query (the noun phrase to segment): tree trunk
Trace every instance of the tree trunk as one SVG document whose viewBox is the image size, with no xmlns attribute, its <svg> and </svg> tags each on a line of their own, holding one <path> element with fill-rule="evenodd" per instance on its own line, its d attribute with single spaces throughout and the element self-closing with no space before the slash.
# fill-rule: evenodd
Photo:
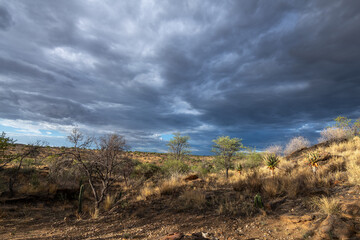
<svg viewBox="0 0 360 240">
<path fill-rule="evenodd" d="M 226 168 L 226 179 L 228 179 L 229 175 L 228 173 L 229 169 L 230 168 Z"/>
<path fill-rule="evenodd" d="M 8 185 L 10 197 L 13 197 L 14 196 L 13 185 L 14 187 L 14 182 L 15 182 L 11 176 L 9 180 L 9 185 Z"/>
<path fill-rule="evenodd" d="M 126 187 L 128 187 L 127 176 L 126 178 L 126 173 L 123 173 L 123 175 L 125 182 Z"/>
</svg>

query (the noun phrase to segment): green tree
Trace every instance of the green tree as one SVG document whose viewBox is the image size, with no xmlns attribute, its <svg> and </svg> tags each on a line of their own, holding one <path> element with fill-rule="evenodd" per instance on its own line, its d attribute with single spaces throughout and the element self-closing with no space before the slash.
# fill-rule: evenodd
<svg viewBox="0 0 360 240">
<path fill-rule="evenodd" d="M 0 169 L 4 168 L 5 166 L 13 160 L 17 158 L 17 154 L 13 154 L 9 151 L 11 147 L 13 147 L 16 141 L 13 139 L 9 137 L 6 137 L 6 133 L 5 132 L 2 132 L 1 136 L 0 134 Z"/>
<path fill-rule="evenodd" d="M 346 117 L 339 115 L 338 117 L 334 119 L 335 123 L 335 127 L 342 129 L 350 129 L 351 121 L 353 120 L 346 118 L 348 117 Z"/>
<path fill-rule="evenodd" d="M 226 178 L 228 178 L 228 170 L 232 167 L 233 163 L 232 160 L 234 156 L 240 149 L 244 148 L 244 147 L 241 142 L 243 140 L 236 138 L 231 138 L 228 136 L 222 136 L 212 141 L 215 143 L 212 150 L 217 156 L 217 160 L 222 166 L 226 171 Z"/>
<path fill-rule="evenodd" d="M 360 134 L 360 118 L 359 118 L 353 123 L 352 128 L 354 136 L 356 136 Z"/>
<path fill-rule="evenodd" d="M 184 156 L 189 154 L 192 152 L 188 149 L 190 149 L 189 141 L 190 137 L 188 136 L 180 136 L 182 135 L 178 132 L 177 132 L 173 134 L 175 136 L 168 142 L 167 146 L 169 147 L 169 152 L 173 155 L 176 160 L 183 160 Z"/>
</svg>

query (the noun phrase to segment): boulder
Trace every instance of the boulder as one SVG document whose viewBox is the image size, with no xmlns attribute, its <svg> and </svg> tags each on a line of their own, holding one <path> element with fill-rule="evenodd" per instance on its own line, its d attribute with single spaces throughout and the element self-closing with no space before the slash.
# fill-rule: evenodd
<svg viewBox="0 0 360 240">
<path fill-rule="evenodd" d="M 343 240 L 350 239 L 354 232 L 354 228 L 353 224 L 348 223 L 344 222 L 341 218 L 335 215 L 329 215 L 320 225 L 316 232 L 316 233 L 313 239 L 318 240 L 323 240 L 338 239 Z"/>
<path fill-rule="evenodd" d="M 184 178 L 185 181 L 191 181 L 195 180 L 199 178 L 199 176 L 195 174 L 191 174 L 193 175 L 190 175 Z"/>
<path fill-rule="evenodd" d="M 178 240 L 183 239 L 184 234 L 180 233 L 176 232 L 178 233 L 173 233 L 166 236 L 160 239 L 163 240 Z"/>
</svg>

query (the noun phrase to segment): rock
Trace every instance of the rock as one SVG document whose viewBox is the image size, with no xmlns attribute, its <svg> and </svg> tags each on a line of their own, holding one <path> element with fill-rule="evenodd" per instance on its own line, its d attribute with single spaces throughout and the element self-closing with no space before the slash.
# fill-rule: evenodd
<svg viewBox="0 0 360 240">
<path fill-rule="evenodd" d="M 184 234 L 180 233 L 173 233 L 171 234 L 166 236 L 160 239 L 163 240 L 178 240 L 183 239 Z"/>
<path fill-rule="evenodd" d="M 339 239 L 341 240 L 350 239 L 354 232 L 354 228 L 353 225 L 345 222 L 337 216 L 335 215 L 329 215 L 320 225 L 316 232 L 316 233 L 313 239 L 317 240 L 324 239 L 322 240 L 333 239 Z"/>
<path fill-rule="evenodd" d="M 281 215 L 280 218 L 280 220 L 288 223 L 297 223 L 311 221 L 316 217 L 313 215 L 305 215 L 301 216 L 289 215 Z"/>
<path fill-rule="evenodd" d="M 360 204 L 357 202 L 353 202 L 348 204 L 343 204 L 341 208 L 343 215 L 344 215 L 349 218 L 354 218 L 358 216 L 360 216 Z"/>
<path fill-rule="evenodd" d="M 218 240 L 215 236 L 214 238 L 214 234 L 210 233 L 203 232 L 199 232 L 197 233 L 189 234 L 185 235 L 181 233 L 173 233 L 162 238 L 159 240 Z"/>
<path fill-rule="evenodd" d="M 185 181 L 191 181 L 195 180 L 199 178 L 199 176 L 195 174 L 191 174 L 193 175 L 190 175 L 184 178 Z"/>
<path fill-rule="evenodd" d="M 182 240 L 219 240 L 212 235 L 214 234 L 202 232 L 197 232 L 199 233 L 194 233 L 190 235 L 185 235 L 183 239 L 182 237 Z"/>
<path fill-rule="evenodd" d="M 271 211 L 275 210 L 278 206 L 282 204 L 286 201 L 286 197 L 283 197 L 285 198 L 274 200 L 264 204 L 265 209 L 269 211 Z"/>
</svg>

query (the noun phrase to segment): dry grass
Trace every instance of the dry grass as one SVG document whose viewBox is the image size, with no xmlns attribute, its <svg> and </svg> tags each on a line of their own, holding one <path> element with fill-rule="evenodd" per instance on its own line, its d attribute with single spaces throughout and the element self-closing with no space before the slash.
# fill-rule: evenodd
<svg viewBox="0 0 360 240">
<path fill-rule="evenodd" d="M 226 198 L 225 198 L 223 202 L 219 204 L 217 211 L 218 214 L 223 215 L 236 215 L 239 211 L 239 206 L 237 202 L 237 201 Z"/>
<path fill-rule="evenodd" d="M 233 187 L 235 191 L 243 192 L 248 194 L 257 193 L 261 191 L 262 187 L 262 180 L 260 176 L 258 171 L 249 171 L 251 172 L 247 172 L 245 176 L 233 184 Z"/>
<path fill-rule="evenodd" d="M 222 197 L 217 205 L 218 206 L 216 210 L 216 212 L 220 215 L 230 215 L 234 216 L 239 215 L 246 216 L 250 216 L 254 214 L 256 210 L 253 204 L 254 204 L 252 199 L 245 199 L 245 197 L 241 195 L 241 197 L 236 197 L 226 196 Z"/>
<path fill-rule="evenodd" d="M 266 196 L 270 197 L 274 197 L 280 194 L 281 194 L 282 190 L 282 183 L 280 179 L 278 178 L 268 178 L 270 179 L 265 179 L 262 185 L 262 192 L 264 192 Z"/>
<path fill-rule="evenodd" d="M 297 165 L 294 161 L 290 161 L 285 158 L 281 158 L 281 160 L 280 160 L 278 168 L 282 175 L 283 174 L 289 174 L 294 170 Z"/>
<path fill-rule="evenodd" d="M 351 161 L 348 165 L 347 171 L 348 177 L 349 182 L 356 185 L 360 185 L 360 162 Z"/>
<path fill-rule="evenodd" d="M 180 187 L 181 187 L 184 185 L 183 176 L 176 174 L 175 174 L 170 177 L 170 178 L 163 180 L 163 181 L 159 186 L 159 193 L 162 195 L 170 195 L 174 193 L 179 191 Z"/>
<path fill-rule="evenodd" d="M 205 208 L 207 202 L 206 201 L 206 197 L 205 193 L 199 190 L 189 190 L 191 191 L 186 191 L 181 194 L 179 198 L 180 204 L 181 202 L 181 207 L 187 209 L 197 209 L 201 210 L 201 209 Z"/>
<path fill-rule="evenodd" d="M 312 201 L 313 205 L 317 208 L 323 213 L 329 215 L 335 214 L 339 214 L 340 212 L 340 203 L 338 199 L 325 197 L 319 198 L 321 197 L 316 197 L 312 199 Z"/>
<path fill-rule="evenodd" d="M 353 139 L 340 143 L 335 143 L 326 148 L 323 148 L 323 150 L 328 152 L 332 155 L 337 157 L 331 159 L 327 167 L 326 165 L 327 171 L 326 175 L 330 173 L 335 174 L 335 178 L 340 178 L 344 181 L 344 177 L 342 173 L 338 173 L 341 172 L 346 171 L 348 180 L 351 184 L 360 185 L 360 137 L 354 137 Z"/>
<path fill-rule="evenodd" d="M 108 194 L 105 198 L 104 203 L 104 208 L 107 212 L 108 211 L 114 206 L 115 200 L 115 195 Z"/>
<path fill-rule="evenodd" d="M 99 216 L 99 209 L 95 208 L 96 209 L 89 209 L 89 212 L 91 219 L 97 219 Z"/>
<path fill-rule="evenodd" d="M 150 196 L 159 194 L 160 192 L 160 191 L 159 187 L 153 187 L 153 184 L 151 183 L 146 183 L 144 187 L 141 189 L 140 190 L 140 194 L 135 199 L 139 201 L 148 199 Z"/>
</svg>

